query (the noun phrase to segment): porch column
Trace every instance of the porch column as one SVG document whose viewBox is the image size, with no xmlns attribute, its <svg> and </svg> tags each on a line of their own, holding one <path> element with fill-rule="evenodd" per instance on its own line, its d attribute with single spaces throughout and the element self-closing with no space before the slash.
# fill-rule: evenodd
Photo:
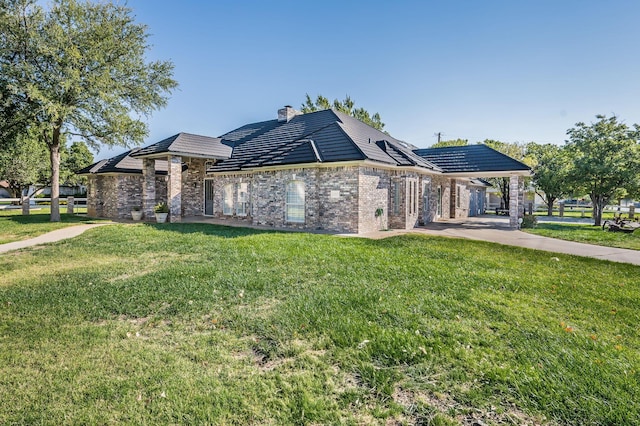
<svg viewBox="0 0 640 426">
<path fill-rule="evenodd" d="M 155 168 L 155 160 L 144 158 L 142 171 L 143 173 L 143 181 L 142 208 L 145 218 L 149 220 L 154 217 L 154 209 L 156 202 Z"/>
<path fill-rule="evenodd" d="M 510 203 L 509 208 L 510 228 L 514 229 L 518 229 L 518 219 L 524 217 L 524 181 L 522 177 L 515 175 L 511 175 L 509 186 Z"/>
<path fill-rule="evenodd" d="M 169 218 L 171 223 L 181 222 L 181 201 L 182 179 L 182 158 L 178 156 L 168 156 L 168 162 L 167 203 L 170 211 Z"/>
</svg>

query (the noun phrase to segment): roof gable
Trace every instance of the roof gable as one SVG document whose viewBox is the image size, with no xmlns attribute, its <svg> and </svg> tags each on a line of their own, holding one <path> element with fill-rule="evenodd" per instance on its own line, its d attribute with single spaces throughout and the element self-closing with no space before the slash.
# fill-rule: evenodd
<svg viewBox="0 0 640 426">
<path fill-rule="evenodd" d="M 137 148 L 108 159 L 99 161 L 78 171 L 77 174 L 98 174 L 117 173 L 140 174 L 142 173 L 143 162 L 142 159 L 132 157 L 131 154 L 136 152 L 139 149 Z M 168 169 L 167 160 L 155 160 L 155 168 L 156 174 L 166 174 Z"/>
</svg>

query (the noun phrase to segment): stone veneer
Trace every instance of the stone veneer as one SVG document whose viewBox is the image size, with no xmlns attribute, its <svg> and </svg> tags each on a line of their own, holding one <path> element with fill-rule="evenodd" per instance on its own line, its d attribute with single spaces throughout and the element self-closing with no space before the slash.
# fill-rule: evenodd
<svg viewBox="0 0 640 426">
<path fill-rule="evenodd" d="M 316 167 L 217 175 L 213 177 L 214 195 L 213 205 L 214 217 L 245 221 L 250 224 L 296 229 L 323 230 L 334 232 L 363 233 L 384 229 L 410 229 L 419 224 L 436 220 L 437 208 L 437 186 L 442 188 L 443 218 L 449 218 L 450 180 L 440 176 L 421 174 L 414 171 L 393 170 L 352 166 L 348 167 Z M 305 184 L 305 223 L 290 223 L 285 221 L 285 195 L 287 183 L 294 180 L 301 181 Z M 237 215 L 235 211 L 230 215 L 223 215 L 223 201 L 224 187 L 232 185 L 234 202 L 238 200 L 238 186 L 246 183 L 249 202 L 247 216 Z M 468 205 L 460 210 L 460 215 L 468 211 Z M 381 209 L 382 215 L 376 216 L 377 209 Z"/>
<path fill-rule="evenodd" d="M 336 167 L 334 168 L 305 168 L 270 171 L 260 171 L 250 174 L 239 174 L 219 175 L 214 177 L 214 216 L 221 218 L 229 217 L 256 225 L 263 225 L 296 229 L 325 230 L 336 232 L 358 232 L 358 169 L 354 167 Z M 305 191 L 305 223 L 286 222 L 285 200 L 287 184 L 292 181 L 300 181 L 304 183 Z M 238 185 L 243 183 L 247 184 L 249 204 L 248 214 L 244 216 L 223 214 L 223 193 L 226 185 L 232 184 L 234 201 L 238 200 Z"/>
<path fill-rule="evenodd" d="M 121 174 L 119 175 L 101 175 L 89 176 L 88 180 L 87 203 L 87 214 L 91 217 L 99 217 L 120 218 L 131 219 L 130 213 L 134 206 L 142 207 L 142 200 L 143 176 L 135 174 Z M 166 182 L 164 176 L 155 176 L 155 187 L 156 203 L 166 200 Z M 146 218 L 151 217 L 145 212 Z"/>
<path fill-rule="evenodd" d="M 205 172 L 205 160 L 186 158 L 187 168 L 174 183 L 180 182 L 181 189 L 174 188 L 180 199 L 178 203 L 182 216 L 198 216 L 204 214 L 204 178 L 213 180 L 213 217 L 230 218 L 251 224 L 302 230 L 322 230 L 341 233 L 363 233 L 384 229 L 408 229 L 437 219 L 437 199 L 438 187 L 442 192 L 442 219 L 467 217 L 469 206 L 469 189 L 465 180 L 453 180 L 441 175 L 422 174 L 412 170 L 398 170 L 356 166 L 334 167 L 307 167 L 207 176 Z M 147 219 L 154 217 L 149 211 L 158 203 L 167 201 L 167 183 L 171 181 L 168 176 L 155 176 L 152 181 L 150 162 L 144 162 L 148 168 L 145 174 L 89 176 L 88 211 L 90 216 L 121 218 L 129 218 L 132 207 L 143 206 Z M 285 200 L 287 183 L 294 180 L 303 182 L 305 187 L 305 223 L 287 222 Z M 238 184 L 247 184 L 247 215 L 223 215 L 223 191 L 227 184 L 232 184 L 234 201 L 238 200 Z M 456 196 L 460 196 L 461 206 L 455 207 Z M 145 202 L 144 193 L 154 196 Z M 382 214 L 375 216 L 379 208 Z"/>
<path fill-rule="evenodd" d="M 182 173 L 182 191 L 181 195 L 182 211 L 182 215 L 187 216 L 199 216 L 203 215 L 204 207 L 204 189 L 205 167 L 205 159 L 186 159 L 188 167 L 186 171 Z"/>
</svg>

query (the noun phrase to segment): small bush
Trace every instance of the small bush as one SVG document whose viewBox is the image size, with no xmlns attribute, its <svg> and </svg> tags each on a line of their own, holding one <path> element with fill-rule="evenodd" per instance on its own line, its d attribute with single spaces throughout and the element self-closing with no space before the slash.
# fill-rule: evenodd
<svg viewBox="0 0 640 426">
<path fill-rule="evenodd" d="M 156 205 L 154 209 L 155 213 L 169 213 L 169 208 L 167 204 L 165 203 L 160 203 Z"/>
<path fill-rule="evenodd" d="M 537 225 L 537 217 L 533 215 L 527 215 L 525 214 L 522 221 L 521 228 L 535 228 Z"/>
</svg>

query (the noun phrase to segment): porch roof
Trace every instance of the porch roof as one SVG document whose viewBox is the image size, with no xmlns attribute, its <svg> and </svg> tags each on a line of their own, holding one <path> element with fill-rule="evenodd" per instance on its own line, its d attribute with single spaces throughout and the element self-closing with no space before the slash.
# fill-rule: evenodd
<svg viewBox="0 0 640 426">
<path fill-rule="evenodd" d="M 102 160 L 97 162 L 78 171 L 77 174 L 81 175 L 100 174 L 118 173 L 127 174 L 142 174 L 142 159 L 136 158 L 132 158 L 131 154 L 136 152 L 138 148 L 128 151 L 111 158 Z M 159 175 L 166 175 L 168 167 L 166 160 L 157 160 L 155 162 L 155 172 Z"/>
<path fill-rule="evenodd" d="M 457 146 L 436 148 L 420 149 L 413 151 L 419 156 L 437 165 L 443 170 L 446 175 L 466 176 L 473 175 L 473 177 L 486 177 L 503 176 L 512 174 L 523 175 L 531 175 L 531 168 L 525 164 L 506 155 L 484 144 L 477 144 L 475 145 Z"/>
<path fill-rule="evenodd" d="M 140 149 L 132 153 L 130 157 L 139 158 L 160 158 L 169 155 L 175 155 L 194 158 L 219 159 L 226 159 L 231 156 L 232 148 L 222 142 L 220 138 L 211 137 L 185 133 L 179 133 L 160 141 Z"/>
</svg>

